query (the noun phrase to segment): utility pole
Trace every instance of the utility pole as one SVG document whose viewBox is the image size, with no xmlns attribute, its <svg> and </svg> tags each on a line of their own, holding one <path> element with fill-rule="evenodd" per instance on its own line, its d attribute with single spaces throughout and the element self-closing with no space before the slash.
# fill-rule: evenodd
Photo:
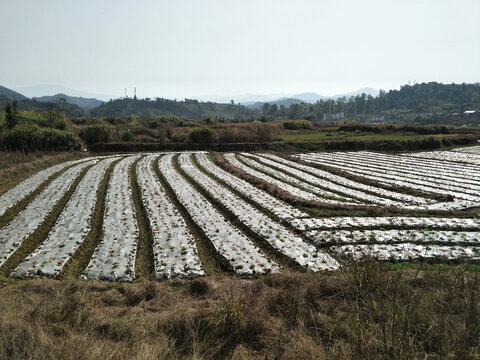
<svg viewBox="0 0 480 360">
<path fill-rule="evenodd" d="M 137 99 L 136 92 L 136 87 L 134 87 L 134 99 L 136 100 Z"/>
<path fill-rule="evenodd" d="M 126 87 L 125 89 L 124 87 L 125 97 L 126 98 L 128 98 L 127 91 Z"/>
</svg>

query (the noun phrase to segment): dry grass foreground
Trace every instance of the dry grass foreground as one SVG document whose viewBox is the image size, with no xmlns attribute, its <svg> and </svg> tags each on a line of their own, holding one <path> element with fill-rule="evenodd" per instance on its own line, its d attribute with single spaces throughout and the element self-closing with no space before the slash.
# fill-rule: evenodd
<svg viewBox="0 0 480 360">
<path fill-rule="evenodd" d="M 229 277 L 201 278 L 189 281 L 177 280 L 162 283 L 145 281 L 129 284 L 83 281 L 32 280 L 28 281 L 2 280 L 0 286 L 0 359 L 272 359 L 478 359 L 480 355 L 480 280 L 477 273 L 466 273 L 458 269 L 432 271 L 390 270 L 378 263 L 368 262 L 329 274 L 273 274 L 252 280 Z"/>
</svg>

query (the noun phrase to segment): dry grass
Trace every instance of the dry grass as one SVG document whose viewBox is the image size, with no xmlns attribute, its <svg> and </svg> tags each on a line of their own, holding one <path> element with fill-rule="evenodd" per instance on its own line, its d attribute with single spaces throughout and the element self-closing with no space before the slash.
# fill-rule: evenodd
<svg viewBox="0 0 480 360">
<path fill-rule="evenodd" d="M 162 283 L 145 281 L 129 284 L 83 281 L 63 281 L 45 280 L 17 281 L 5 280 L 0 291 L 0 359 L 7 359 L 250 359 L 437 359 L 478 359 L 480 352 L 480 280 L 474 275 L 457 270 L 420 272 L 409 270 L 390 270 L 376 263 L 362 263 L 332 274 L 273 274 L 253 280 L 230 277 L 214 277 L 185 281 L 176 280 Z"/>
</svg>

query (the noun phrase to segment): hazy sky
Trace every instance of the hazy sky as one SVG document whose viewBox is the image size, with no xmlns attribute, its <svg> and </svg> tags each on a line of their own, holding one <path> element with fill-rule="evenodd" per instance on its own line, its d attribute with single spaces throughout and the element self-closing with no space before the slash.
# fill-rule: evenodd
<svg viewBox="0 0 480 360">
<path fill-rule="evenodd" d="M 185 97 L 212 94 L 226 95 L 252 93 L 316 92 L 327 96 L 366 87 L 391 89 L 411 81 L 480 82 L 480 0 L 242 0 L 136 0 L 0 0 L 0 84 L 11 88 L 42 84 L 60 84 L 83 91 L 121 96 L 126 86 L 131 96 L 134 85 L 140 97 Z"/>
</svg>

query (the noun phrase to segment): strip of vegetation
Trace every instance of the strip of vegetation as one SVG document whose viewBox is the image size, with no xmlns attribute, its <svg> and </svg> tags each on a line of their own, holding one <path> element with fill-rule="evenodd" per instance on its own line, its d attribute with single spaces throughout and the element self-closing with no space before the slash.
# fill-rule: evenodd
<svg viewBox="0 0 480 360">
<path fill-rule="evenodd" d="M 174 166 L 182 175 L 196 190 L 210 201 L 216 210 L 226 218 L 248 238 L 256 245 L 258 246 L 263 253 L 285 268 L 294 269 L 301 271 L 305 269 L 302 267 L 287 256 L 281 253 L 277 250 L 262 237 L 252 230 L 245 224 L 232 212 L 220 202 L 215 199 L 188 174 L 181 168 L 178 162 L 178 157 L 176 157 L 174 161 Z"/>
<path fill-rule="evenodd" d="M 133 198 L 139 230 L 139 235 L 138 239 L 135 263 L 135 278 L 155 280 L 155 271 L 153 245 L 153 236 L 148 215 L 142 200 L 141 190 L 137 180 L 136 166 L 141 159 L 140 157 L 132 166 L 130 169 L 130 180 Z"/>
<path fill-rule="evenodd" d="M 213 276 L 216 275 L 225 275 L 234 273 L 234 270 L 228 261 L 221 255 L 217 252 L 214 246 L 206 235 L 202 230 L 191 218 L 187 210 L 178 200 L 173 190 L 163 175 L 159 170 L 158 164 L 160 157 L 153 162 L 154 171 L 161 184 L 165 190 L 169 199 L 178 210 L 184 219 L 189 229 L 196 241 L 196 246 L 203 269 L 207 275 Z"/>
<path fill-rule="evenodd" d="M 57 219 L 85 174 L 94 164 L 86 167 L 75 180 L 64 195 L 48 214 L 44 220 L 29 237 L 24 240 L 21 245 L 0 268 L 0 276 L 7 276 L 31 253 L 41 244 L 44 242 L 47 237 L 49 232 L 54 225 Z"/>
<path fill-rule="evenodd" d="M 111 164 L 106 171 L 104 178 L 103 178 L 97 191 L 97 199 L 90 223 L 90 230 L 82 243 L 64 266 L 58 276 L 59 279 L 77 279 L 88 265 L 88 264 L 95 249 L 101 240 L 103 232 L 103 220 L 105 209 L 105 200 L 110 178 L 113 170 L 116 165 L 121 159 L 119 159 Z"/>
<path fill-rule="evenodd" d="M 467 262 L 442 262 L 433 262 L 433 263 L 422 261 L 423 262 L 412 261 L 407 262 L 383 262 L 383 265 L 387 268 L 393 270 L 402 270 L 409 269 L 425 271 L 454 271 L 476 273 L 480 273 L 480 263 L 471 261 Z"/>
<path fill-rule="evenodd" d="M 184 151 L 205 150 L 223 152 L 263 151 L 268 150 L 287 153 L 300 152 L 308 152 L 330 150 L 360 150 L 383 151 L 403 151 L 426 150 L 433 150 L 456 145 L 463 145 L 472 144 L 476 142 L 477 137 L 469 135 L 459 135 L 454 138 L 438 138 L 430 137 L 422 139 L 396 140 L 378 140 L 352 141 L 348 140 L 338 141 L 282 141 L 262 142 L 240 143 L 207 143 L 173 142 L 109 142 L 111 143 L 101 142 L 93 144 L 88 149 L 94 152 L 129 152 L 152 151 Z"/>
</svg>

